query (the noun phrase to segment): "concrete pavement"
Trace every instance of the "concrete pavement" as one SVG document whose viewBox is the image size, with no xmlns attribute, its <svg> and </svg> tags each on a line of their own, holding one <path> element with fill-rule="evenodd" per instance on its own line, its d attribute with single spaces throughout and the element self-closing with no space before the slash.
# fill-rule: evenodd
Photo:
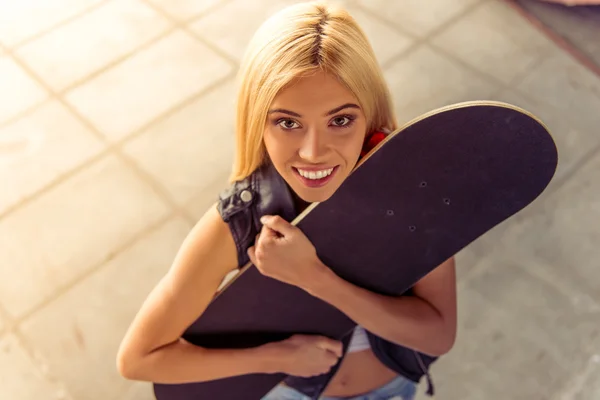
<svg viewBox="0 0 600 400">
<path fill-rule="evenodd" d="M 151 400 L 150 385 L 123 381 L 115 371 L 115 353 L 126 328 L 146 295 L 165 272 L 185 235 L 223 187 L 230 166 L 233 123 L 233 78 L 248 37 L 271 12 L 295 1 L 245 0 L 30 0 L 0 3 L 0 255 L 0 399 Z M 496 99 L 522 106 L 542 118 L 554 134 L 561 156 L 556 180 L 536 203 L 459 254 L 459 335 L 455 348 L 432 368 L 439 400 L 590 400 L 600 398 L 600 227 L 600 180 L 596 179 L 600 166 L 600 81 L 499 0 L 353 0 L 344 2 L 366 31 L 386 72 L 401 122 L 437 107 L 464 100 Z"/>
</svg>

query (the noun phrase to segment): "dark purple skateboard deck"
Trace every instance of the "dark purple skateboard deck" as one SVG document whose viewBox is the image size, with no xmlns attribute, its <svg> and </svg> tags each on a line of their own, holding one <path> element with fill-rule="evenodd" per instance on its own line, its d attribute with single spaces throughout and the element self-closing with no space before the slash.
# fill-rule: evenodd
<svg viewBox="0 0 600 400">
<path fill-rule="evenodd" d="M 382 294 L 400 295 L 433 269 L 494 227 L 523 209 L 543 192 L 554 175 L 558 163 L 555 143 L 543 124 L 526 111 L 504 103 L 479 101 L 457 104 L 425 114 L 390 135 L 362 160 L 355 170 L 334 195 L 326 202 L 312 205 L 294 221 L 314 244 L 321 260 L 341 277 L 355 284 Z M 318 334 L 341 340 L 356 324 L 338 310 L 295 287 L 264 276 L 250 264 L 215 297 L 205 312 L 185 333 L 185 339 L 200 346 L 215 348 L 244 348 L 284 339 L 296 333 Z M 208 382 L 173 385 L 155 384 L 155 392 L 157 400 L 259 400 L 287 376 L 283 374 L 253 374 Z"/>
</svg>

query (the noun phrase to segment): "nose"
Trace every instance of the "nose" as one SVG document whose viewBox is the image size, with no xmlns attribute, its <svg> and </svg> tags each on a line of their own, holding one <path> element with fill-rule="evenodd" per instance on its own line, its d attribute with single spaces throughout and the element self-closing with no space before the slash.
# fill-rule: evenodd
<svg viewBox="0 0 600 400">
<path fill-rule="evenodd" d="M 324 160 L 325 155 L 326 157 L 327 146 L 325 142 L 325 138 L 315 129 L 308 129 L 302 141 L 301 146 L 299 152 L 300 157 L 308 162 L 313 163 L 318 163 Z"/>
</svg>

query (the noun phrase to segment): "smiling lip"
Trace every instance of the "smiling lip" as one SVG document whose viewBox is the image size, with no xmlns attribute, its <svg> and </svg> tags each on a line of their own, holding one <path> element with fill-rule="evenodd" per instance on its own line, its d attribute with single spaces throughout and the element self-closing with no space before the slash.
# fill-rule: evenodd
<svg viewBox="0 0 600 400">
<path fill-rule="evenodd" d="M 327 167 L 292 167 L 295 176 L 306 186 L 310 188 L 316 188 L 321 187 L 325 185 L 330 182 L 337 171 L 339 167 L 339 166 L 325 168 Z M 333 169 L 330 174 L 324 177 L 316 179 L 312 179 L 305 177 L 300 174 L 299 169 L 304 171 L 311 172 L 324 171 L 328 170 Z"/>
</svg>

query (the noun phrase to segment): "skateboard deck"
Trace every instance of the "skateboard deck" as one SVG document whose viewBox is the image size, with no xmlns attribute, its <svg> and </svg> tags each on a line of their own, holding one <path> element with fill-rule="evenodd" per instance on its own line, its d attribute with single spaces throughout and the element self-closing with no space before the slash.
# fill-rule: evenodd
<svg viewBox="0 0 600 400">
<path fill-rule="evenodd" d="M 555 174 L 558 158 L 556 146 L 547 128 L 536 117 L 524 110 L 506 103 L 487 101 L 475 101 L 456 104 L 429 112 L 391 133 L 357 164 L 356 168 L 331 198 L 325 202 L 312 204 L 292 222 L 302 230 L 315 246 L 320 259 L 343 279 L 375 292 L 394 296 L 402 294 L 433 269 L 480 237 L 530 204 L 543 192 Z M 249 263 L 214 298 L 200 318 L 187 329 L 183 338 L 197 345 L 212 348 L 247 348 L 287 338 L 296 333 L 317 334 L 341 340 L 356 324 L 339 310 L 296 287 L 264 276 Z M 208 382 L 170 385 L 154 384 L 157 400 L 259 400 L 285 378 L 286 374 L 251 374 Z"/>
</svg>

